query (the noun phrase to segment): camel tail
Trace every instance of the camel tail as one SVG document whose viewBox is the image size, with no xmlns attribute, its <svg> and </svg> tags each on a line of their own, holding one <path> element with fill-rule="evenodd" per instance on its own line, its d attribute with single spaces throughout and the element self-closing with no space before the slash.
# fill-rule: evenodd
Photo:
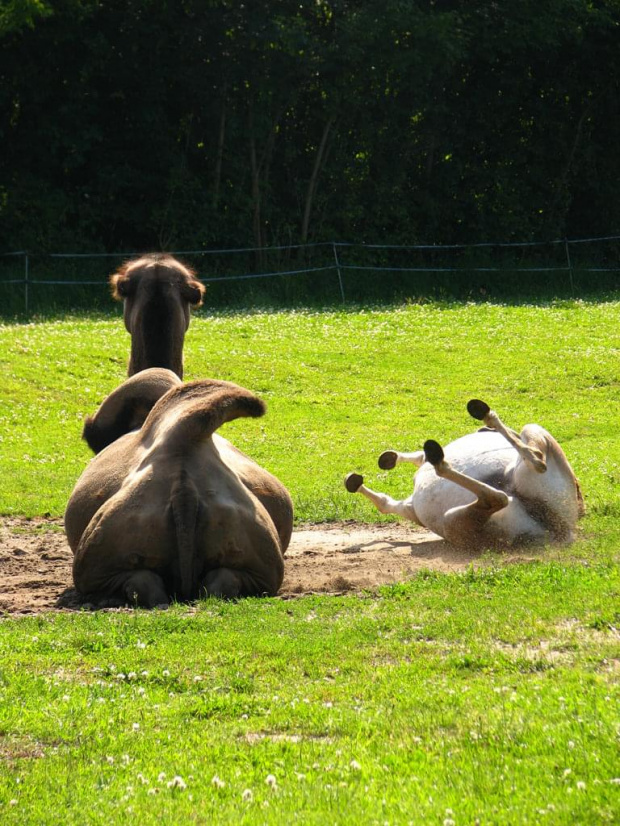
<svg viewBox="0 0 620 826">
<path fill-rule="evenodd" d="M 180 599 L 187 600 L 197 596 L 196 546 L 195 537 L 199 506 L 199 498 L 197 489 L 185 470 L 181 470 L 172 487 L 171 496 L 171 504 L 176 536 L 177 552 L 177 565 L 175 565 L 175 591 Z"/>
</svg>

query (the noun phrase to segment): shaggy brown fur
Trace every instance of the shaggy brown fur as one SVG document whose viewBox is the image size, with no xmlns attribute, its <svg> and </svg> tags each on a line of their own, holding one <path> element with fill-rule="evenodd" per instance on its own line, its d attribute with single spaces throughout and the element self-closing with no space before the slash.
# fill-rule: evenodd
<svg viewBox="0 0 620 826">
<path fill-rule="evenodd" d="M 170 255 L 153 253 L 126 262 L 109 278 L 113 297 L 124 302 L 124 320 L 126 328 L 131 336 L 131 354 L 128 369 L 129 376 L 151 367 L 159 367 L 171 369 L 181 378 L 183 377 L 183 350 L 184 336 L 190 322 L 190 307 L 198 307 L 202 305 L 205 286 L 197 279 L 194 271 Z"/>
<path fill-rule="evenodd" d="M 191 599 L 204 594 L 232 597 L 276 593 L 283 579 L 283 556 L 292 534 L 293 512 L 291 498 L 281 482 L 215 432 L 224 423 L 239 417 L 261 417 L 266 405 L 249 391 L 227 381 L 201 380 L 182 385 L 171 372 L 154 368 L 131 377 L 105 400 L 91 421 L 91 428 L 108 447 L 90 461 L 75 487 L 65 513 L 65 531 L 74 556 L 73 574 L 76 588 L 83 594 L 124 599 L 150 607 L 169 602 L 170 598 Z M 127 413 L 141 397 L 153 404 L 140 428 L 114 438 L 126 423 Z"/>
</svg>

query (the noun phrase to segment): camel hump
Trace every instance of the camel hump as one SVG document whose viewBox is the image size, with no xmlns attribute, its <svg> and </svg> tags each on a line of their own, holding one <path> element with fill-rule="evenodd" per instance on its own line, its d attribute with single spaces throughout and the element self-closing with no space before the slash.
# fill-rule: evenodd
<svg viewBox="0 0 620 826">
<path fill-rule="evenodd" d="M 127 380 L 106 397 L 95 414 L 85 419 L 82 436 L 94 453 L 98 453 L 112 442 L 129 432 L 140 428 L 154 405 L 171 387 L 180 384 L 180 378 L 170 370 L 159 368 L 151 368 L 136 374 Z"/>
<path fill-rule="evenodd" d="M 153 430 L 163 426 L 171 438 L 177 438 L 188 444 L 208 438 L 223 424 L 241 417 L 259 418 L 266 412 L 266 406 L 264 402 L 248 390 L 230 382 L 211 380 L 197 380 L 174 388 L 158 401 L 151 411 L 142 429 L 145 439 Z"/>
</svg>

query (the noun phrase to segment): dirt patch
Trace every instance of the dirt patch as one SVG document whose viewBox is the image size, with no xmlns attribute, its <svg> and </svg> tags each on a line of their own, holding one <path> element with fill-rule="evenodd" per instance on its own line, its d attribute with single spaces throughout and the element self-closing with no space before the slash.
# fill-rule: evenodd
<svg viewBox="0 0 620 826">
<path fill-rule="evenodd" d="M 287 598 L 313 593 L 336 594 L 375 588 L 380 585 L 403 581 L 421 569 L 444 571 L 464 570 L 475 557 L 453 549 L 437 536 L 412 525 L 398 524 L 362 525 L 355 523 L 341 523 L 336 525 L 305 526 L 296 530 L 286 555 L 285 574 L 280 596 Z M 71 571 L 72 555 L 66 540 L 61 520 L 5 518 L 0 523 L 0 613 L 15 615 L 33 614 L 49 610 L 77 610 L 82 604 L 72 585 Z"/>
</svg>

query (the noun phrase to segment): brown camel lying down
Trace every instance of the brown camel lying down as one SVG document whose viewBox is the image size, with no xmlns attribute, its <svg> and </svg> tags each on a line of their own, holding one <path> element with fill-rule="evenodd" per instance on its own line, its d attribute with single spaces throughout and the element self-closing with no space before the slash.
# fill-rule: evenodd
<svg viewBox="0 0 620 826">
<path fill-rule="evenodd" d="M 229 597 L 276 594 L 283 577 L 283 557 L 291 537 L 293 517 L 292 500 L 281 482 L 215 432 L 223 423 L 242 416 L 259 417 L 265 413 L 264 403 L 247 390 L 226 381 L 203 380 L 182 384 L 171 371 L 152 369 L 132 377 L 107 398 L 90 422 L 100 442 L 109 445 L 94 457 L 78 481 L 65 511 L 65 530 L 74 555 L 73 576 L 77 591 L 88 596 L 120 598 L 148 607 L 167 604 L 173 597 L 184 600 L 210 595 Z M 153 405 L 140 428 L 115 438 L 123 421 L 130 426 L 140 419 L 139 403 Z"/>
<path fill-rule="evenodd" d="M 124 301 L 124 320 L 126 328 L 131 336 L 131 352 L 128 370 L 129 377 L 149 367 L 161 367 L 173 370 L 179 377 L 183 378 L 183 343 L 190 319 L 190 306 L 199 307 L 202 303 L 205 287 L 196 279 L 194 271 L 168 254 L 150 254 L 125 263 L 110 279 L 113 298 Z"/>
</svg>

